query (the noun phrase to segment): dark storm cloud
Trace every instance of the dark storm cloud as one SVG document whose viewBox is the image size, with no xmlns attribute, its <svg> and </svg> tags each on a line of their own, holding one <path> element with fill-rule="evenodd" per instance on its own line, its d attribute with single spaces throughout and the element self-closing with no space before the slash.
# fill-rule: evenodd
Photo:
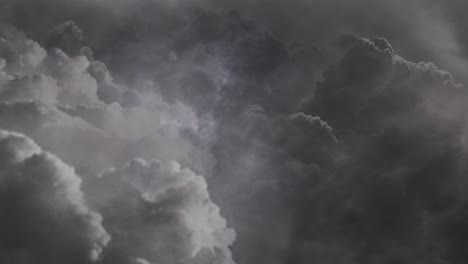
<svg viewBox="0 0 468 264">
<path fill-rule="evenodd" d="M 304 263 L 326 259 L 331 263 L 338 261 L 363 263 L 398 261 L 404 263 L 465 261 L 466 255 L 454 245 L 465 239 L 463 234 L 454 236 L 450 221 L 463 218 L 465 180 L 463 176 L 466 172 L 466 92 L 464 87 L 455 83 L 450 74 L 431 63 L 413 63 L 398 56 L 389 42 L 382 38 L 370 40 L 347 36 L 337 41 L 340 59 L 323 73 L 323 80 L 309 90 L 315 92 L 307 101 L 297 100 L 305 114 L 271 116 L 260 106 L 254 105 L 247 108 L 223 126 L 217 148 L 218 174 L 226 177 L 219 181 L 231 186 L 235 183 L 244 191 L 241 197 L 224 189 L 218 195 L 231 202 L 225 206 L 239 234 L 234 253 L 239 260 L 249 263 L 268 261 Z M 254 243 L 262 245 L 254 254 L 247 248 Z M 265 225 L 268 221 L 275 231 L 260 231 Z M 251 200 L 249 208 L 235 209 L 241 204 Z M 268 251 L 274 251 L 274 261 L 269 258 Z M 289 241 L 285 243 L 272 243 L 276 240 Z M 254 225 L 256 232 L 246 227 Z M 246 96 L 238 102 L 245 103 Z M 273 97 L 265 96 L 266 102 Z"/>
<path fill-rule="evenodd" d="M 293 46 L 299 43 L 313 43 L 321 47 L 326 48 L 329 42 L 341 34 L 351 34 L 371 38 L 377 36 L 385 37 L 393 44 L 398 53 L 408 59 L 415 61 L 427 60 L 435 62 L 444 68 L 449 70 L 460 80 L 465 81 L 464 74 L 466 70 L 466 59 L 463 55 L 466 45 L 463 40 L 463 29 L 466 24 L 462 14 L 464 1 L 436 1 L 426 0 L 394 1 L 380 0 L 376 1 L 368 0 L 355 0 L 351 1 L 335 0 L 328 1 L 324 0 L 264 1 L 227 1 L 218 2 L 218 6 L 231 7 L 239 10 L 267 28 L 287 45 Z"/>
<path fill-rule="evenodd" d="M 461 19 L 446 16 L 463 3 L 459 2 L 444 3 L 439 11 L 433 1 L 337 0 L 291 1 L 113 1 L 6 0 L 1 3 L 1 19 L 27 33 L 5 27 L 0 33 L 0 127 L 23 132 L 74 165 L 86 167 L 86 195 L 104 216 L 104 225 L 115 238 L 103 253 L 103 263 L 228 263 L 234 260 L 240 263 L 455 263 L 468 261 L 462 246 L 466 244 L 466 91 L 453 79 L 462 79 L 465 69 Z M 225 221 L 233 225 L 237 234 L 232 260 L 229 248 L 234 238 Z M 162 162 L 148 162 L 137 159 L 123 166 L 121 162 L 138 156 Z M 117 167 L 94 179 L 100 168 Z"/>
<path fill-rule="evenodd" d="M 51 154 L 44 152 L 30 139 L 20 134 L 0 131 L 0 150 L 2 163 L 0 177 L 1 187 L 0 191 L 1 205 L 0 215 L 2 223 L 0 245 L 1 261 L 7 263 L 53 263 L 57 262 L 80 263 L 89 263 L 96 261 L 110 238 L 100 223 L 102 219 L 100 215 L 90 210 L 85 202 L 80 188 L 81 180 L 75 173 L 73 169 Z"/>
<path fill-rule="evenodd" d="M 275 145 L 279 145 L 283 149 L 290 153 L 296 160 L 307 163 L 310 162 L 320 163 L 327 159 L 331 159 L 331 156 L 326 154 L 337 141 L 337 140 L 333 134 L 333 129 L 324 121 L 319 118 L 302 113 L 299 113 L 287 116 L 278 116 L 273 120 L 272 131 L 272 137 Z"/>
<path fill-rule="evenodd" d="M 404 263 L 416 263 L 440 260 L 449 261 L 465 261 L 466 257 L 460 250 L 447 248 L 463 239 L 464 235 L 452 236 L 447 218 L 463 217 L 460 208 L 466 203 L 465 196 L 460 188 L 466 169 L 465 125 L 466 121 L 466 93 L 463 87 L 454 83 L 450 74 L 427 63 L 411 63 L 393 54 L 387 43 L 380 40 L 375 41 L 351 39 L 346 41 L 345 54 L 340 62 L 325 72 L 323 81 L 318 86 L 311 107 L 306 111 L 320 116 L 332 126 L 340 143 L 344 148 L 344 157 L 331 172 L 336 175 L 335 180 L 322 186 L 322 191 L 315 193 L 314 201 L 304 202 L 299 219 L 298 241 L 293 258 L 298 262 L 311 259 L 306 251 L 315 250 L 312 241 L 329 239 L 353 252 L 355 260 L 362 263 L 398 261 Z M 307 194 L 317 183 L 309 187 L 300 186 Z M 328 219 L 324 223 L 317 220 L 326 215 Z"/>
<path fill-rule="evenodd" d="M 88 45 L 102 58 L 111 59 L 112 55 L 124 50 L 134 55 L 126 59 L 139 60 L 145 59 L 134 51 L 130 52 L 131 46 L 143 46 L 144 40 L 158 39 L 159 44 L 182 32 L 184 27 L 193 22 L 194 10 L 208 10 L 233 8 L 239 10 L 243 17 L 249 17 L 254 23 L 246 23 L 244 27 L 250 27 L 255 24 L 261 25 L 282 41 L 287 47 L 294 47 L 297 43 L 316 44 L 326 47 L 327 43 L 341 34 L 352 34 L 368 37 L 381 36 L 390 39 L 398 53 L 412 60 L 431 60 L 452 71 L 460 78 L 467 64 L 459 55 L 464 51 L 458 40 L 463 39 L 461 32 L 464 24 L 457 10 L 463 10 L 463 3 L 459 1 L 446 1 L 442 3 L 429 0 L 392 1 L 382 0 L 375 1 L 367 0 L 356 0 L 352 1 L 334 0 L 328 1 L 320 0 L 268 1 L 229 1 L 120 1 L 116 0 L 98 1 L 69 1 L 7 0 L 2 2 L 2 17 L 7 21 L 19 27 L 36 40 L 47 43 L 57 43 L 57 39 L 45 38 L 53 27 L 71 19 L 81 26 L 86 33 L 83 41 Z M 207 31 L 197 37 L 208 38 L 221 28 L 223 23 L 216 19 L 205 23 Z M 117 68 L 124 67 L 117 59 L 111 66 Z M 67 45 L 62 38 L 62 45 Z"/>
<path fill-rule="evenodd" d="M 377 129 L 378 126 L 389 125 L 393 122 L 403 122 L 407 119 L 415 118 L 414 122 L 425 120 L 418 118 L 431 118 L 446 123 L 464 120 L 464 105 L 466 93 L 464 87 L 455 83 L 450 73 L 439 69 L 432 63 L 417 63 L 409 62 L 398 56 L 394 55 L 388 43 L 378 39 L 372 41 L 347 37 L 342 39 L 343 47 L 346 51 L 341 61 L 324 72 L 324 81 L 319 83 L 309 110 L 327 120 L 331 125 L 339 131 L 348 129 L 353 130 L 359 129 L 363 132 Z M 441 108 L 441 104 L 446 106 Z M 408 121 L 406 125 L 411 125 Z"/>
<path fill-rule="evenodd" d="M 292 246 L 297 238 L 295 234 L 300 229 L 295 229 L 296 222 L 306 218 L 300 216 L 301 204 L 311 202 L 303 197 L 305 192 L 314 192 L 316 187 L 311 184 L 318 184 L 327 178 L 328 173 L 315 164 L 329 166 L 334 163 L 334 153 L 337 142 L 331 127 L 318 117 L 298 113 L 290 115 L 280 115 L 271 117 L 259 106 L 253 105 L 248 107 L 232 120 L 223 124 L 218 134 L 220 138 L 215 149 L 217 160 L 216 172 L 218 176 L 212 180 L 214 197 L 220 197 L 221 204 L 238 235 L 233 251 L 236 261 L 247 263 L 263 262 L 282 263 L 288 259 Z M 297 207 L 298 216 L 294 215 Z M 252 252 L 251 247 L 257 248 Z"/>
</svg>

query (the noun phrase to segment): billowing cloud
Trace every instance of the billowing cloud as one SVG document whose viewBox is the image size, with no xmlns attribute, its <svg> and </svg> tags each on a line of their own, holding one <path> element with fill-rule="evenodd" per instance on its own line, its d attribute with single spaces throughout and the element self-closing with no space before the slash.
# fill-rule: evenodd
<svg viewBox="0 0 468 264">
<path fill-rule="evenodd" d="M 82 46 L 83 35 L 81 30 L 74 22 L 66 22 L 48 33 L 44 48 L 15 29 L 6 27 L 2 32 L 4 48 L 1 81 L 0 128 L 21 132 L 36 140 L 40 145 L 74 165 L 83 174 L 86 198 L 90 201 L 92 208 L 103 215 L 102 224 L 115 239 L 104 249 L 108 241 L 103 238 L 92 250 L 93 260 L 102 263 L 178 263 L 182 262 L 199 263 L 233 263 L 230 248 L 235 238 L 235 231 L 227 227 L 227 221 L 221 216 L 220 209 L 211 199 L 205 179 L 194 172 L 211 172 L 213 160 L 209 151 L 216 127 L 211 115 L 198 116 L 195 107 L 185 105 L 187 98 L 168 102 L 164 101 L 150 79 L 131 88 L 115 81 L 104 63 L 95 60 L 87 48 Z M 138 158 L 124 166 L 97 176 L 104 168 L 115 167 L 136 156 L 162 161 L 148 163 Z M 43 251 L 41 257 L 50 258 L 43 261 L 63 261 L 39 246 L 31 245 L 31 251 Z M 25 234 L 23 243 L 34 242 L 34 234 Z M 174 158 L 194 170 L 182 169 L 180 164 Z M 77 262 L 84 263 L 86 259 L 75 257 Z M 17 254 L 6 247 L 6 254 Z M 78 236 L 72 231 L 67 234 L 71 237 Z M 97 218 L 96 222 L 101 223 L 101 218 Z M 22 43 L 32 43 L 24 47 Z M 81 241 L 76 239 L 78 246 Z"/>
<path fill-rule="evenodd" d="M 341 157 L 331 171 L 334 176 L 311 182 L 306 188 L 307 181 L 301 180 L 292 194 L 303 193 L 297 204 L 304 204 L 299 210 L 308 212 L 299 216 L 298 236 L 292 256 L 296 261 L 307 261 L 313 257 L 306 252 L 316 250 L 317 241 L 332 239 L 333 243 L 343 248 L 342 252 L 352 252 L 353 260 L 374 261 L 399 261 L 406 263 L 437 261 L 463 261 L 467 257 L 460 251 L 448 248 L 465 236 L 452 236 L 449 222 L 456 214 L 463 218 L 460 208 L 466 203 L 459 185 L 465 173 L 466 147 L 464 143 L 466 136 L 466 92 L 462 86 L 455 83 L 449 73 L 439 69 L 430 63 L 413 63 L 396 56 L 388 43 L 379 39 L 371 41 L 364 39 L 348 38 L 343 42 L 345 53 L 341 60 L 326 71 L 306 112 L 316 114 L 325 119 L 332 126 L 342 148 Z M 311 188 L 321 188 L 312 195 Z M 322 246 L 328 243 L 317 242 Z"/>
<path fill-rule="evenodd" d="M 206 182 L 202 176 L 197 175 L 188 169 L 183 169 L 180 164 L 174 161 L 165 163 L 157 161 L 149 163 L 141 159 L 136 159 L 120 168 L 112 169 L 102 175 L 90 184 L 87 191 L 90 195 L 92 204 L 104 214 L 104 225 L 109 229 L 113 239 L 104 258 L 104 263 L 126 263 L 132 259 L 144 258 L 151 263 L 178 263 L 182 262 L 195 263 L 233 263 L 229 247 L 235 239 L 235 232 L 227 227 L 226 221 L 220 214 L 220 209 L 211 201 Z"/>
<path fill-rule="evenodd" d="M 458 83 L 466 69 L 461 21 L 445 14 L 458 14 L 459 1 L 437 4 L 429 0 L 399 1 L 340 0 L 322 1 L 169 1 L 5 0 L 0 9 L 0 19 L 5 25 L 0 32 L 0 128 L 23 133 L 76 168 L 83 177 L 84 193 L 92 208 L 103 215 L 102 224 L 114 238 L 100 254 L 99 262 L 112 264 L 201 263 L 301 263 L 449 263 L 466 262 L 466 178 L 466 89 Z"/>
<path fill-rule="evenodd" d="M 194 167 L 198 171 L 204 173 L 210 169 L 211 158 L 205 147 L 194 144 L 191 140 L 209 141 L 215 127 L 209 117 L 203 120 L 198 118 L 191 108 L 181 103 L 171 104 L 164 101 L 155 91 L 154 84 L 150 81 L 133 89 L 116 83 L 105 64 L 81 53 L 71 56 L 56 48 L 62 45 L 59 40 L 50 42 L 47 51 L 37 43 L 29 39 L 22 33 L 12 28 L 6 27 L 2 30 L 5 63 L 2 67 L 0 98 L 3 109 L 2 128 L 17 130 L 32 137 L 47 149 L 59 155 L 68 162 L 80 168 L 92 169 L 95 173 L 104 168 L 113 166 L 114 162 L 120 163 L 136 156 L 161 159 L 166 160 L 175 159 Z M 72 41 L 78 41 L 75 46 L 80 47 L 81 31 L 74 22 L 66 22 L 49 34 L 58 38 L 63 35 L 71 34 Z M 198 161 L 193 161 L 194 153 L 197 153 Z M 89 159 L 90 152 L 94 158 Z"/>
<path fill-rule="evenodd" d="M 20 134 L 9 132 L 1 130 L 0 135 L 0 150 L 2 162 L 0 175 L 1 219 L 0 260 L 6 263 L 53 263 L 57 262 L 80 263 L 89 263 L 98 260 L 110 237 L 102 225 L 102 217 L 94 211 L 90 210 L 86 203 L 81 190 L 81 178 L 77 176 L 72 168 L 50 153 L 45 152 L 30 139 Z"/>
</svg>

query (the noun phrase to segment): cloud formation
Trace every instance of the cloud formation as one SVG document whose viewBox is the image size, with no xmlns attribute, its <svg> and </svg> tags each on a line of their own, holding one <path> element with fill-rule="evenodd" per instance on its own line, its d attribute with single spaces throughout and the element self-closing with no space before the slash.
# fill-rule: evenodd
<svg viewBox="0 0 468 264">
<path fill-rule="evenodd" d="M 131 259 L 143 258 L 152 263 L 178 263 L 182 262 L 199 263 L 233 263 L 229 247 L 235 239 L 235 232 L 227 227 L 226 221 L 220 214 L 220 209 L 211 201 L 204 178 L 187 169 L 183 169 L 180 164 L 174 161 L 165 163 L 158 161 L 148 163 L 141 159 L 135 159 L 121 168 L 109 170 L 89 185 L 88 192 L 92 198 L 91 202 L 103 213 L 105 220 L 105 225 L 109 227 L 113 239 L 109 246 L 109 251 L 105 256 L 104 263 L 123 263 L 124 256 Z"/>
<path fill-rule="evenodd" d="M 78 188 L 75 202 L 80 203 L 84 195 L 91 203 L 91 207 L 102 215 L 103 219 L 96 213 L 81 212 L 88 208 L 78 208 L 77 217 L 89 218 L 105 234 L 96 238 L 89 234 L 91 247 L 88 255 L 84 254 L 87 245 L 87 231 L 69 227 L 67 222 L 58 225 L 60 237 L 51 245 L 41 245 L 34 240 L 44 239 L 45 234 L 34 230 L 24 235 L 18 245 L 5 244 L 5 261 L 16 263 L 29 263 L 33 259 L 41 263 L 70 262 L 85 263 L 89 262 L 82 255 L 100 263 L 181 263 L 233 263 L 230 247 L 235 238 L 235 232 L 229 228 L 217 205 L 211 201 L 204 177 L 197 174 L 211 172 L 212 157 L 209 150 L 215 128 L 211 115 L 199 117 L 192 107 L 184 105 L 182 99 L 172 103 L 164 101 L 150 80 L 138 84 L 131 88 L 125 85 L 116 83 L 104 63 L 94 59 L 91 51 L 82 45 L 83 33 L 74 22 L 65 22 L 48 33 L 43 46 L 27 38 L 24 33 L 10 26 L 2 27 L 0 88 L 1 128 L 24 133 L 77 168 L 84 180 L 85 194 L 81 193 L 78 180 L 69 188 Z M 14 222 L 35 212 L 36 208 L 27 208 L 19 215 L 13 215 L 1 223 L 10 231 Z M 62 201 L 54 201 L 61 198 L 52 197 L 45 211 L 62 206 Z M 45 215 L 45 232 L 55 224 L 53 217 Z M 59 177 L 62 173 L 51 169 L 43 172 L 45 177 Z M 128 160 L 134 160 L 121 168 L 100 173 L 108 167 L 119 167 Z M 162 161 L 147 163 L 141 159 L 133 159 L 140 156 Z M 5 168 L 5 173 L 22 174 L 10 166 Z M 11 199 L 5 199 L 5 208 L 10 208 L 15 202 Z M 51 154 L 44 155 L 38 162 L 46 162 Z M 177 160 L 196 171 L 183 169 Z M 110 243 L 104 228 L 115 238 Z M 13 235 L 9 233 L 5 237 L 13 239 Z M 40 184 L 49 184 L 46 178 Z M 64 174 L 73 169 L 66 167 Z M 32 173 L 36 166 L 27 171 Z M 67 233 L 66 228 L 74 229 Z M 66 246 L 57 243 L 71 244 Z"/>
<path fill-rule="evenodd" d="M 0 245 L 1 261 L 7 263 L 56 263 L 60 262 L 79 263 L 90 263 L 99 259 L 103 249 L 109 241 L 110 237 L 103 227 L 101 215 L 89 208 L 84 199 L 81 189 L 81 179 L 75 173 L 73 169 L 53 155 L 43 151 L 31 139 L 19 134 L 1 130 L 0 135 L 0 150 L 2 162 L 0 175 L 1 219 L 2 223 Z"/>
<path fill-rule="evenodd" d="M 5 0 L 0 9 L 0 128 L 23 133 L 76 168 L 83 179 L 83 191 L 91 209 L 102 214 L 102 225 L 113 239 L 101 247 L 98 262 L 118 264 L 191 263 L 371 263 L 462 263 L 468 259 L 463 247 L 466 241 L 466 91 L 462 84 L 465 65 L 462 19 L 446 18 L 447 13 L 456 13 L 459 2 L 439 3 L 441 9 L 432 1 L 343 0 L 321 1 L 171 1 Z"/>
</svg>

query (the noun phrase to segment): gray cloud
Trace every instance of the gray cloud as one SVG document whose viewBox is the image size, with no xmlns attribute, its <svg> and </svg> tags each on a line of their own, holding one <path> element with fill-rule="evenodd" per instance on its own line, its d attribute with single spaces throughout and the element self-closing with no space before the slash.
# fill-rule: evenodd
<svg viewBox="0 0 468 264">
<path fill-rule="evenodd" d="M 93 199 L 89 200 L 104 214 L 104 224 L 110 231 L 113 237 L 110 247 L 104 258 L 104 263 L 126 263 L 125 258 L 135 259 L 143 258 L 152 263 L 178 263 L 182 262 L 197 263 L 233 263 L 229 247 L 235 239 L 235 231 L 226 227 L 226 221 L 220 214 L 220 209 L 211 201 L 204 178 L 187 169 L 183 169 L 177 162 L 162 163 L 158 161 L 148 163 L 140 159 L 135 159 L 121 168 L 109 170 L 89 185 L 88 192 Z"/>
<path fill-rule="evenodd" d="M 230 247 L 235 238 L 235 232 L 227 227 L 227 221 L 221 216 L 219 207 L 211 201 L 205 179 L 188 169 L 182 169 L 179 163 L 171 160 L 175 159 L 199 172 L 211 172 L 212 155 L 208 151 L 213 140 L 215 127 L 211 115 L 198 117 L 191 107 L 184 105 L 183 100 L 169 103 L 162 99 L 151 80 L 130 88 L 115 81 L 104 63 L 94 60 L 91 53 L 82 53 L 87 49 L 81 46 L 82 32 L 72 21 L 58 27 L 49 34 L 44 48 L 13 27 L 5 27 L 2 32 L 3 64 L 1 70 L 1 107 L 0 127 L 26 134 L 37 141 L 40 145 L 74 165 L 84 176 L 86 186 L 100 186 L 99 190 L 87 188 L 86 196 L 96 210 L 104 215 L 103 224 L 116 239 L 104 250 L 104 241 L 95 247 L 94 259 L 102 263 L 142 263 L 149 262 L 233 263 Z M 85 263 L 85 258 L 68 254 L 68 249 L 58 248 L 57 258 L 49 248 L 32 245 L 24 257 L 47 261 L 65 261 L 66 257 L 74 258 L 77 262 Z M 138 159 L 100 178 L 96 175 L 105 168 L 117 166 L 137 155 L 151 159 L 159 158 L 161 162 L 148 163 Z M 70 244 L 77 243 L 76 255 L 84 250 L 79 236 L 72 231 L 66 233 L 63 229 L 63 239 L 71 239 Z M 23 261 L 16 258 L 16 249 L 6 245 L 5 252 L 8 261 Z M 22 243 L 34 243 L 35 234 L 25 233 Z M 13 216 L 2 223 L 9 228 L 18 216 Z M 61 206 L 59 202 L 50 201 L 51 206 Z M 122 193 L 117 192 L 109 186 L 122 189 Z M 46 170 L 44 177 L 55 174 Z M 9 168 L 5 168 L 6 173 L 15 173 Z M 123 224 L 127 221 L 134 221 L 134 225 Z M 162 208 L 168 211 L 158 213 Z M 33 213 L 26 210 L 25 215 Z M 151 173 L 154 179 L 148 179 Z"/>
<path fill-rule="evenodd" d="M 381 261 L 400 261 L 404 263 L 424 262 L 440 260 L 450 261 L 462 261 L 467 257 L 460 251 L 446 248 L 463 238 L 451 235 L 447 220 L 455 215 L 451 212 L 464 205 L 465 199 L 459 185 L 466 168 L 462 160 L 466 157 L 466 149 L 463 143 L 466 133 L 465 129 L 466 93 L 463 87 L 454 83 L 450 74 L 436 68 L 433 64 L 408 62 L 381 46 L 381 41 L 355 40 L 346 45 L 346 53 L 338 64 L 329 68 L 324 75 L 324 81 L 318 85 L 313 101 L 307 111 L 319 115 L 331 125 L 344 148 L 344 156 L 333 170 L 337 177 L 333 182 L 324 184 L 325 192 L 317 192 L 315 198 L 318 202 L 305 202 L 301 211 L 310 212 L 301 216 L 300 221 L 306 221 L 298 228 L 299 244 L 293 256 L 298 262 L 310 259 L 305 251 L 311 250 L 308 242 L 335 237 L 333 241 L 353 252 L 353 260 L 366 262 Z M 297 186 L 305 195 L 309 187 Z M 319 222 L 320 216 L 326 216 L 326 222 Z M 411 248 L 408 252 L 407 241 L 412 241 Z"/>
<path fill-rule="evenodd" d="M 0 43 L 0 127 L 23 132 L 83 172 L 86 196 L 104 216 L 104 225 L 115 239 L 103 253 L 103 263 L 156 263 L 160 262 L 227 263 L 302 263 L 451 263 L 464 262 L 466 191 L 466 91 L 455 79 L 464 81 L 465 62 L 462 19 L 448 16 L 461 10 L 462 2 L 439 3 L 441 9 L 432 1 L 340 1 L 142 1 L 56 1 L 17 0 L 4 2 L 0 13 L 3 21 L 24 31 L 28 37 L 9 27 L 2 29 Z M 237 242 L 232 245 L 233 238 L 225 220 L 236 229 Z M 150 162 L 137 159 L 120 168 L 124 162 L 135 157 L 162 161 Z M 117 167 L 97 178 L 96 174 L 104 167 Z M 178 160 L 185 170 L 169 160 Z"/>
<path fill-rule="evenodd" d="M 87 263 L 98 260 L 100 255 L 110 238 L 101 223 L 102 217 L 97 213 L 90 210 L 85 202 L 80 188 L 81 180 L 75 173 L 73 169 L 51 154 L 44 152 L 30 139 L 20 134 L 4 131 L 0 131 L 0 150 L 2 162 L 0 176 L 1 188 L 0 192 L 1 206 L 0 214 L 2 219 L 1 237 L 0 242 L 1 261 L 11 263 L 49 263 L 54 262 Z"/>
</svg>

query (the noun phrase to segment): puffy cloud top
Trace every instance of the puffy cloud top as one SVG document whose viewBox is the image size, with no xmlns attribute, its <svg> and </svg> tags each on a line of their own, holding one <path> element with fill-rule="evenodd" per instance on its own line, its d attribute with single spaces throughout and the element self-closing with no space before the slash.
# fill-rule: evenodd
<svg viewBox="0 0 468 264">
<path fill-rule="evenodd" d="M 204 178 L 187 169 L 183 169 L 180 164 L 174 161 L 165 163 L 157 161 L 149 163 L 141 159 L 136 159 L 119 168 L 107 171 L 89 187 L 93 203 L 104 213 L 105 223 L 109 225 L 113 239 L 110 245 L 111 251 L 106 257 L 112 260 L 119 260 L 112 252 L 128 252 L 126 256 L 132 259 L 143 258 L 152 263 L 178 263 L 182 262 L 197 263 L 233 263 L 228 247 L 232 244 L 235 238 L 235 232 L 227 226 L 226 220 L 220 215 L 220 209 L 211 201 Z"/>
<path fill-rule="evenodd" d="M 30 139 L 20 134 L 9 132 L 1 130 L 0 135 L 0 154 L 2 162 L 0 173 L 0 187 L 1 207 L 0 212 L 2 223 L 0 230 L 0 261 L 7 263 L 89 263 L 98 260 L 110 237 L 102 226 L 102 217 L 94 211 L 90 210 L 85 201 L 81 189 L 81 179 L 77 176 L 72 168 L 50 153 L 45 152 Z"/>
</svg>

